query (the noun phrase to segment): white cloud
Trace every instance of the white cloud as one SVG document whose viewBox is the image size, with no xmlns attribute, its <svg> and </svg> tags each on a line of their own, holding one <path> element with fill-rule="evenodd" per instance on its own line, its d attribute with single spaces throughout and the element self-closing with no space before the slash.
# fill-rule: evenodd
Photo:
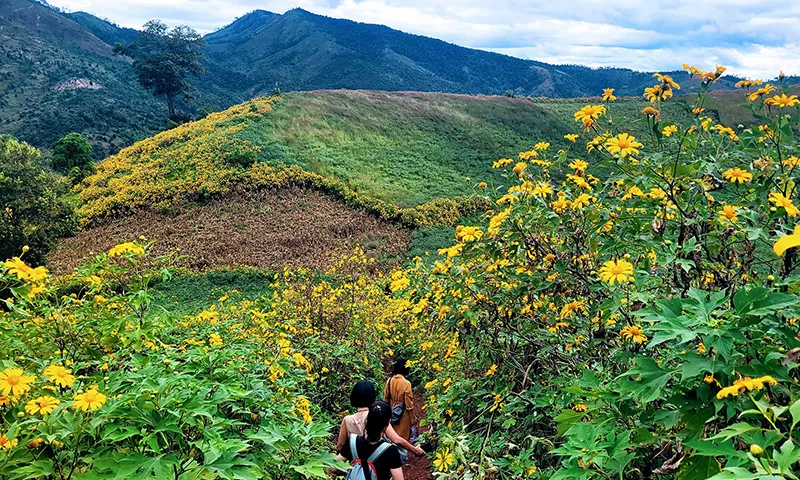
<svg viewBox="0 0 800 480">
<path fill-rule="evenodd" d="M 756 77 L 773 77 L 781 68 L 788 74 L 800 74 L 800 3 L 793 0 L 703 0 L 676 0 L 645 5 L 639 0 L 574 0 L 563 2 L 548 0 L 403 0 L 172 0 L 167 4 L 161 0 L 51 0 L 51 4 L 74 11 L 82 10 L 105 17 L 123 26 L 139 27 L 149 19 L 158 18 L 170 24 L 186 24 L 202 32 L 214 30 L 257 8 L 282 13 L 291 8 L 300 7 L 319 14 L 365 22 L 382 24 L 411 33 L 434 37 L 458 44 L 546 62 L 625 67 L 641 70 L 666 70 L 679 68 L 682 63 L 692 63 L 701 68 L 711 68 L 716 62 L 729 66 L 731 73 Z"/>
</svg>

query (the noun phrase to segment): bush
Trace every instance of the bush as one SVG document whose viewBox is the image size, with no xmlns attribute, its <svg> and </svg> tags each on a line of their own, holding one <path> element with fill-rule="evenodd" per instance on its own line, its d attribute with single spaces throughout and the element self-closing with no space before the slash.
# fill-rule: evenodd
<svg viewBox="0 0 800 480">
<path fill-rule="evenodd" d="M 428 416 L 440 445 L 433 465 L 446 478 L 642 479 L 674 476 L 680 479 L 794 478 L 800 466 L 800 435 L 793 433 L 800 418 L 800 385 L 798 375 L 800 308 L 797 248 L 800 244 L 797 206 L 800 146 L 795 136 L 800 100 L 769 85 L 746 83 L 750 108 L 761 125 L 735 130 L 715 123 L 703 114 L 707 90 L 723 71 L 703 72 L 687 67 L 702 83 L 688 124 L 676 124 L 660 115 L 661 106 L 678 86 L 666 75 L 644 93 L 654 102 L 635 120 L 616 116 L 614 99 L 581 108 L 575 117 L 582 132 L 568 135 L 577 147 L 555 152 L 544 141 L 516 160 L 504 159 L 495 163 L 513 185 L 486 196 L 495 206 L 482 223 L 457 227 L 455 245 L 440 252 L 444 256 L 430 268 L 421 263 L 397 275 L 391 287 L 408 301 L 419 323 L 439 322 L 459 344 L 456 353 L 427 372 Z M 627 134 L 631 122 L 646 123 L 650 137 L 639 140 Z M 561 182 L 551 172 L 569 172 Z M 430 366 L 428 355 L 415 357 Z"/>
<path fill-rule="evenodd" d="M 39 165 L 40 152 L 27 144 L 8 136 L 0 136 L 0 204 L 4 210 L 0 212 L 0 258 L 7 258 L 18 254 L 24 246 L 29 246 L 31 250 L 27 255 L 28 260 L 38 265 L 45 262 L 48 251 L 53 247 L 56 240 L 72 234 L 77 226 L 75 214 L 72 205 L 62 198 L 69 186 L 63 178 L 48 172 Z"/>
<path fill-rule="evenodd" d="M 75 184 L 94 171 L 94 162 L 92 156 L 92 148 L 87 139 L 78 133 L 69 133 L 52 146 L 52 166 L 55 171 L 69 176 Z"/>
</svg>

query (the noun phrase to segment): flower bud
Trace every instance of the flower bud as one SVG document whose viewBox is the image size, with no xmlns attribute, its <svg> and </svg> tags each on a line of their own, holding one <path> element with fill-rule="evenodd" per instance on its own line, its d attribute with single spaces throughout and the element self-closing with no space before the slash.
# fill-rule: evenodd
<svg viewBox="0 0 800 480">
<path fill-rule="evenodd" d="M 751 454 L 755 456 L 759 456 L 764 453 L 763 452 L 763 448 L 756 444 L 751 444 L 749 448 Z"/>
<path fill-rule="evenodd" d="M 24 247 L 23 245 L 22 251 L 23 253 L 27 253 L 30 249 L 31 248 L 27 245 L 25 245 Z"/>
<path fill-rule="evenodd" d="M 773 282 L 775 279 L 776 278 L 772 275 L 768 275 L 767 278 L 768 281 Z"/>
</svg>

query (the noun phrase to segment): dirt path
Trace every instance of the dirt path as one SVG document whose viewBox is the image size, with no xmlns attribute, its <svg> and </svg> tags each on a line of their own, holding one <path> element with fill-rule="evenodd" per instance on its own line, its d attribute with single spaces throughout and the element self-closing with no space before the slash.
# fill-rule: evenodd
<svg viewBox="0 0 800 480">
<path fill-rule="evenodd" d="M 430 470 L 431 460 L 425 456 L 418 456 L 410 452 L 407 465 L 403 468 L 405 480 L 430 480 L 434 478 Z M 415 392 L 414 397 L 414 402 L 416 406 L 421 406 L 425 404 L 425 400 L 421 394 Z M 425 410 L 420 410 L 420 417 L 424 418 L 425 414 Z M 420 434 L 427 430 L 427 427 L 420 428 Z M 433 457 L 430 453 L 429 456 Z"/>
</svg>

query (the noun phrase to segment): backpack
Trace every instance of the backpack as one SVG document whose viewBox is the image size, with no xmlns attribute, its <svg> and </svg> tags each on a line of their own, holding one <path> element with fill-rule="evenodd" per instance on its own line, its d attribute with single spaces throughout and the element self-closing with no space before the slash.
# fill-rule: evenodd
<svg viewBox="0 0 800 480">
<path fill-rule="evenodd" d="M 405 403 L 402 402 L 395 406 L 391 408 L 391 419 L 390 421 L 393 426 L 399 424 L 406 409 Z M 388 383 L 388 400 L 391 405 L 391 378 Z"/>
<path fill-rule="evenodd" d="M 377 472 L 373 464 L 392 444 L 385 442 L 380 445 L 367 460 L 367 468 L 370 473 L 368 478 L 357 452 L 357 435 L 351 434 L 349 439 L 350 441 L 350 451 L 352 456 L 356 459 L 351 462 L 351 467 L 348 471 L 345 480 L 377 480 Z"/>
</svg>

